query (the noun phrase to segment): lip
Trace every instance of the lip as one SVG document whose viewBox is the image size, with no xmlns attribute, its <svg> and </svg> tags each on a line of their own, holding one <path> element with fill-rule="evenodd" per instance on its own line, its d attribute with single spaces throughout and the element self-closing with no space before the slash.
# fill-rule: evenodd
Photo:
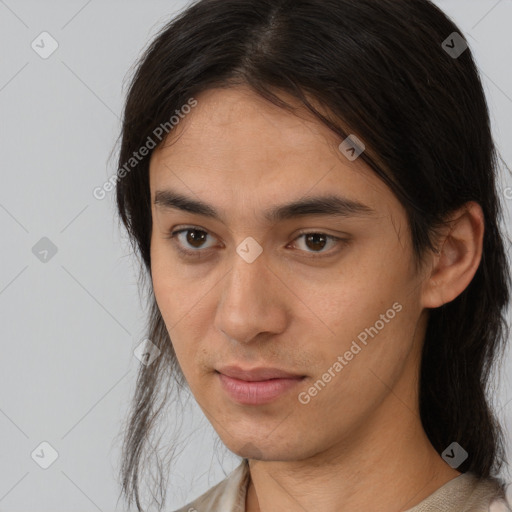
<svg viewBox="0 0 512 512">
<path fill-rule="evenodd" d="M 249 382 L 264 381 L 272 379 L 295 379 L 305 377 L 302 375 L 295 374 L 275 368 L 264 368 L 264 367 L 245 370 L 236 366 L 226 366 L 216 370 L 220 373 L 228 377 Z"/>
<path fill-rule="evenodd" d="M 305 376 L 290 373 L 282 370 L 270 368 L 259 368 L 251 370 L 246 370 L 236 367 L 225 367 L 217 371 L 222 388 L 231 399 L 236 402 L 243 405 L 259 405 L 271 402 L 283 395 L 304 380 Z"/>
</svg>

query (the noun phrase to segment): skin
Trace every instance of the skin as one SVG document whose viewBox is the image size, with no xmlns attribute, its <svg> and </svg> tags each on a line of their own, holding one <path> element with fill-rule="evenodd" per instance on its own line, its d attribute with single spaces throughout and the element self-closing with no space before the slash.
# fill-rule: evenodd
<svg viewBox="0 0 512 512">
<path fill-rule="evenodd" d="M 152 277 L 155 295 L 181 367 L 193 395 L 226 446 L 236 454 L 250 459 L 250 481 L 246 501 L 247 512 L 373 510 L 392 512 L 408 510 L 461 473 L 447 465 L 429 442 L 421 424 L 418 405 L 418 374 L 429 309 L 453 300 L 467 287 L 480 263 L 484 222 L 480 206 L 471 202 L 451 217 L 439 239 L 439 254 L 429 252 L 421 269 L 415 267 L 406 213 L 400 203 L 360 157 L 351 162 L 338 150 L 340 139 L 302 109 L 296 116 L 265 101 L 245 87 L 208 90 L 197 97 L 198 105 L 174 129 L 165 145 L 154 150 L 150 163 L 153 227 L 151 243 Z M 231 400 L 221 386 L 215 368 L 231 363 L 246 368 L 275 367 L 306 377 L 297 387 L 265 405 L 241 405 Z M 262 217 L 265 209 L 308 196 L 334 193 L 362 202 L 376 211 L 372 216 L 337 217 L 314 214 L 270 224 Z M 305 405 L 298 400 L 298 392 L 307 391 L 349 348 L 360 332 L 373 325 L 397 302 L 403 307 L 322 390 Z M 154 205 L 155 191 L 167 189 L 207 203 L 221 212 L 222 220 Z M 264 250 L 251 264 L 239 256 L 235 248 L 250 235 Z M 298 233 L 302 229 L 347 239 L 344 245 L 331 240 L 317 246 Z M 169 232 L 191 226 L 208 234 L 202 243 L 193 244 L 186 233 L 169 240 Z M 188 258 L 177 252 L 180 247 L 204 251 L 201 259 Z"/>
</svg>

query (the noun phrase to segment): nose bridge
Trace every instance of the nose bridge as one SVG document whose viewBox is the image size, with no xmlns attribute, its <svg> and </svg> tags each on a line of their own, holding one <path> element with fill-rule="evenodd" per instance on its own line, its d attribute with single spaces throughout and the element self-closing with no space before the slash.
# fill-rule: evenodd
<svg viewBox="0 0 512 512">
<path fill-rule="evenodd" d="M 266 273 L 265 260 L 262 247 L 255 240 L 248 237 L 241 242 L 236 248 L 236 253 L 233 258 L 233 263 L 231 271 L 227 277 L 225 288 L 223 291 L 223 298 L 234 307 L 241 309 L 247 307 L 254 311 L 262 304 L 261 296 L 266 278 Z"/>
<path fill-rule="evenodd" d="M 241 342 L 250 340 L 260 332 L 281 328 L 275 321 L 279 315 L 272 294 L 273 286 L 268 282 L 270 278 L 262 248 L 257 241 L 248 237 L 238 244 L 231 269 L 223 282 L 221 295 L 216 314 L 216 327 L 222 331 L 231 338 Z"/>
</svg>

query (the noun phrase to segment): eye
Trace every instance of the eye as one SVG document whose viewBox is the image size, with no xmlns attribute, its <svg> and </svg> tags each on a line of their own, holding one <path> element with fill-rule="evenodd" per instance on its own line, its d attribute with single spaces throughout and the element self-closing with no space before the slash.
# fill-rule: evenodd
<svg viewBox="0 0 512 512">
<path fill-rule="evenodd" d="M 210 234 L 205 230 L 194 226 L 191 226 L 173 231 L 165 238 L 172 239 L 176 239 L 175 244 L 178 251 L 186 256 L 201 258 L 202 254 L 214 246 L 205 246 L 205 242 Z M 333 247 L 347 244 L 348 240 L 337 237 L 320 232 L 310 231 L 299 233 L 295 240 L 303 239 L 305 248 L 300 250 L 310 255 L 306 257 L 322 257 L 326 252 L 328 256 L 332 251 L 323 249 L 330 244 Z"/>
<path fill-rule="evenodd" d="M 305 250 L 305 252 L 313 254 L 313 258 L 317 254 L 333 252 L 328 250 L 322 250 L 331 242 L 331 247 L 335 247 L 337 245 L 344 244 L 348 242 L 347 240 L 320 232 L 315 232 L 309 231 L 300 233 L 295 240 L 303 239 L 304 245 L 306 248 L 313 249 L 312 251 Z"/>
<path fill-rule="evenodd" d="M 200 252 L 212 248 L 208 247 L 205 248 L 203 244 L 209 235 L 207 231 L 194 227 L 188 227 L 177 230 L 171 232 L 167 238 L 170 239 L 176 238 L 177 242 L 176 245 L 179 251 L 186 255 L 199 256 Z"/>
</svg>

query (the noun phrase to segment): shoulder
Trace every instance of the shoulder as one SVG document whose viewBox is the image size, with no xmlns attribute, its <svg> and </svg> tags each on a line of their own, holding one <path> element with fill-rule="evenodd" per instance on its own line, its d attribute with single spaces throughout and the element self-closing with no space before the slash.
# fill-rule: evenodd
<svg viewBox="0 0 512 512">
<path fill-rule="evenodd" d="M 443 511 L 458 512 L 512 512 L 512 510 L 506 501 L 505 494 L 505 486 L 504 482 L 497 478 L 492 477 L 486 478 L 479 478 L 475 473 L 464 473 L 450 481 L 436 491 L 420 503 L 406 512 L 439 512 Z"/>
<path fill-rule="evenodd" d="M 506 500 L 505 490 L 506 484 L 498 478 L 493 477 L 485 478 L 479 478 L 475 475 L 470 473 L 466 475 L 472 484 L 467 501 L 461 510 L 472 512 L 512 512 L 510 505 Z"/>
<path fill-rule="evenodd" d="M 212 512 L 221 510 L 224 512 L 245 512 L 245 500 L 249 475 L 248 461 L 244 459 L 241 464 L 230 473 L 226 478 L 197 498 L 174 512 Z"/>
</svg>

